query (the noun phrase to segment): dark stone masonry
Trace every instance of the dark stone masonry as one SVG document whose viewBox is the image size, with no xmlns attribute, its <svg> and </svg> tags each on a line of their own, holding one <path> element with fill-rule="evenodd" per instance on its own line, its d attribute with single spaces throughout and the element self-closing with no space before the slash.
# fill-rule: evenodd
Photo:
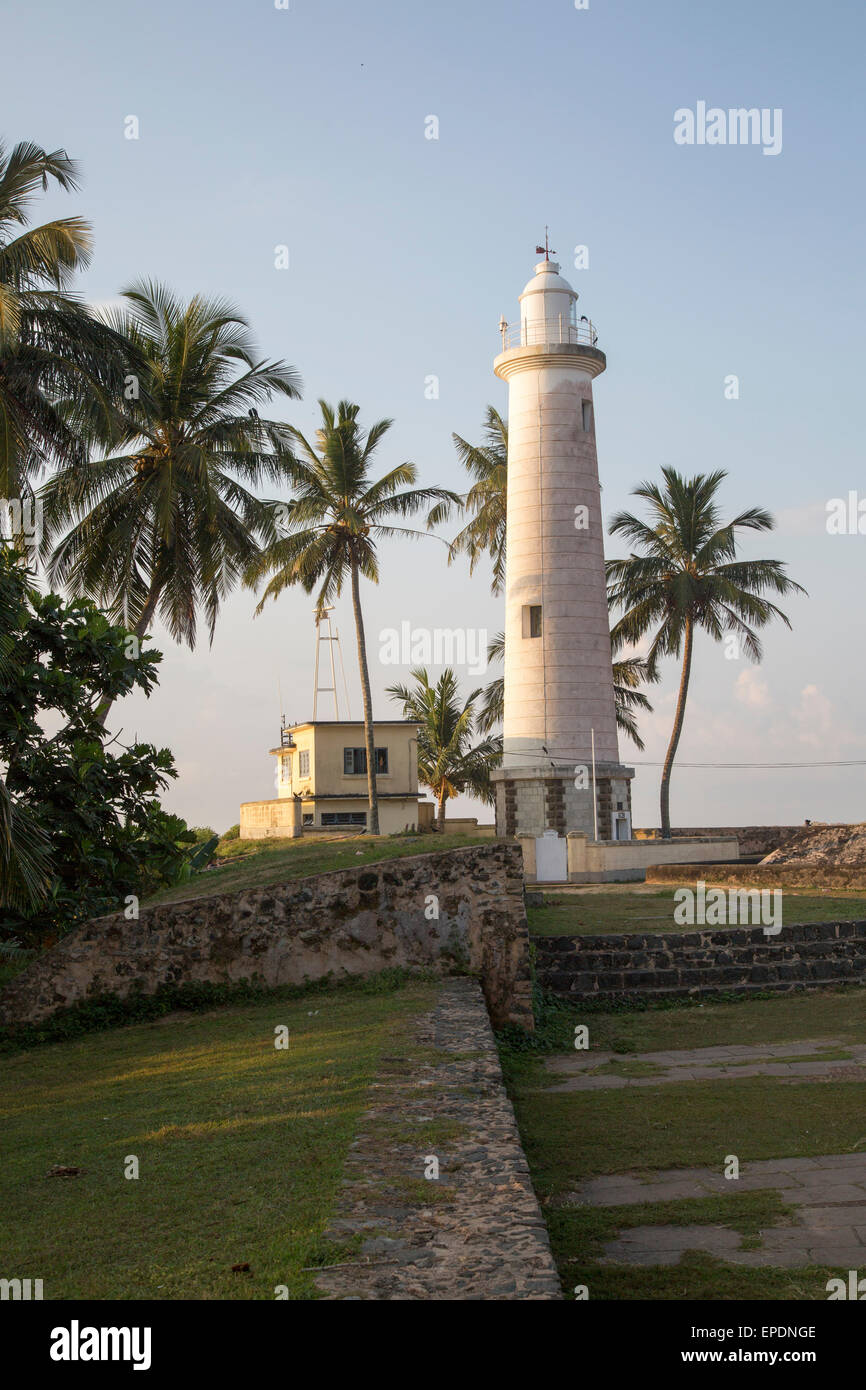
<svg viewBox="0 0 866 1390">
<path fill-rule="evenodd" d="M 777 935 L 766 935 L 762 928 L 703 929 L 650 935 L 638 934 L 538 938 L 535 943 L 538 983 L 545 989 L 574 999 L 613 1000 L 634 996 L 697 996 L 721 991 L 752 992 L 769 990 L 782 992 L 825 985 L 866 982 L 866 921 L 784 926 Z"/>
<path fill-rule="evenodd" d="M 323 1235 L 338 1244 L 354 1238 L 358 1250 L 317 1273 L 318 1288 L 330 1299 L 451 1301 L 476 1300 L 560 1300 L 562 1294 L 546 1231 L 504 1083 L 484 1001 L 475 981 L 458 979 L 442 982 L 433 1006 L 414 1023 L 404 1056 L 385 1058 L 349 1154 L 336 1210 Z M 438 1179 L 427 1181 L 422 1175 L 431 1156 L 439 1163 Z"/>
<path fill-rule="evenodd" d="M 528 933 L 523 898 L 522 854 L 520 846 L 491 842 L 463 849 L 404 857 L 275 885 L 142 908 L 136 921 L 118 913 L 91 921 L 68 936 L 32 964 L 0 994 L 0 1024 L 38 1023 L 57 1011 L 101 994 L 153 993 L 161 986 L 200 982 L 228 984 L 249 980 L 268 986 L 296 985 L 328 976 L 365 975 L 395 967 L 435 969 L 441 973 L 468 972 L 479 977 L 494 1028 L 511 1022 L 533 1029 Z"/>
</svg>

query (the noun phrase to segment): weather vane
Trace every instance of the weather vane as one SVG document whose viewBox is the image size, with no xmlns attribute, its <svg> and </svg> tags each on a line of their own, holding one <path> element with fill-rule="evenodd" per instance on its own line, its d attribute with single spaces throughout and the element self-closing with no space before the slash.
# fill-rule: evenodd
<svg viewBox="0 0 866 1390">
<path fill-rule="evenodd" d="M 545 230 L 545 242 L 544 246 L 538 245 L 536 247 L 536 254 L 544 253 L 545 260 L 549 261 L 551 252 L 556 253 L 554 249 L 549 247 L 549 229 L 546 225 Z"/>
</svg>

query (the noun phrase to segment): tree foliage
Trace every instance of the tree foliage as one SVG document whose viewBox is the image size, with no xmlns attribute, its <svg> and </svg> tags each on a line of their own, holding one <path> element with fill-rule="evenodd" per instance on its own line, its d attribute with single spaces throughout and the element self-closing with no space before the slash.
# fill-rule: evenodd
<svg viewBox="0 0 866 1390">
<path fill-rule="evenodd" d="M 182 820 L 163 811 L 157 797 L 175 775 L 170 752 L 139 741 L 125 747 L 107 739 L 96 710 L 102 695 L 115 699 L 137 688 L 149 694 L 155 684 L 159 653 L 141 650 L 125 630 L 116 626 L 88 600 L 38 592 L 27 573 L 5 546 L 0 553 L 0 762 L 4 772 L 0 826 L 0 901 L 2 933 L 30 944 L 54 939 L 87 918 L 123 907 L 127 896 L 140 896 L 185 874 L 191 836 Z"/>
<path fill-rule="evenodd" d="M 491 736 L 474 743 L 478 720 L 476 704 L 483 691 L 476 689 L 463 699 L 453 668 L 445 668 L 435 686 L 431 684 L 427 670 L 420 667 L 411 671 L 414 688 L 399 684 L 388 688 L 387 693 L 402 705 L 404 718 L 419 722 L 418 765 L 420 781 L 432 791 L 437 800 L 439 830 L 444 827 L 447 800 L 463 792 L 490 804 L 495 800 L 490 775 L 501 760 L 501 738 Z"/>
<path fill-rule="evenodd" d="M 316 607 L 320 613 L 349 585 L 352 594 L 364 715 L 370 834 L 379 834 L 378 801 L 375 767 L 372 700 L 360 588 L 360 577 L 379 583 L 378 540 L 398 535 L 419 536 L 418 530 L 396 524 L 432 504 L 458 504 L 456 495 L 441 487 L 416 487 L 417 467 L 405 461 L 376 479 L 372 472 L 373 455 L 394 422 L 385 418 L 364 431 L 359 423 L 359 406 L 344 400 L 335 407 L 320 399 L 322 422 L 313 445 L 298 429 L 290 429 L 294 457 L 285 464 L 295 493 L 286 510 L 283 532 L 249 567 L 244 581 L 253 587 L 268 578 L 257 612 L 288 587 L 298 584 L 309 594 L 316 590 Z"/>
<path fill-rule="evenodd" d="M 69 287 L 76 272 L 88 265 L 93 244 L 89 225 L 77 215 L 30 227 L 27 223 L 32 198 L 52 182 L 67 193 L 78 188 L 78 169 L 63 149 L 48 152 L 31 142 L 21 142 L 8 151 L 0 144 L 0 497 L 20 499 L 32 493 L 34 481 L 48 464 L 78 465 L 86 459 L 86 445 L 81 427 L 84 416 L 107 425 L 111 400 L 122 388 L 124 372 L 131 368 L 125 344 L 109 325 L 99 322 Z"/>
<path fill-rule="evenodd" d="M 93 455 L 60 468 L 41 491 L 45 529 L 44 549 L 52 582 L 104 604 L 112 616 L 142 637 L 157 614 L 176 641 L 195 646 L 198 613 L 202 609 L 211 640 L 222 600 L 258 553 L 258 540 L 273 539 L 273 506 L 250 489 L 287 480 L 282 458 L 287 426 L 259 417 L 258 408 L 276 394 L 295 399 L 300 393 L 298 375 L 284 363 L 259 360 L 246 320 L 227 302 L 196 296 L 185 304 L 161 284 L 143 281 L 123 291 L 124 307 L 107 315 L 110 326 L 142 364 L 113 402 L 109 427 L 96 412 L 85 425 Z"/>
<path fill-rule="evenodd" d="M 663 483 L 644 482 L 632 492 L 647 504 L 648 521 L 622 511 L 611 520 L 610 533 L 623 536 L 633 549 L 626 558 L 607 561 L 608 602 L 622 614 L 611 632 L 613 652 L 650 638 L 644 664 L 648 679 L 657 680 L 660 661 L 667 656 L 683 657 L 674 723 L 661 778 L 660 807 L 662 834 L 670 838 L 670 776 L 683 725 L 691 671 L 695 630 L 701 628 L 717 642 L 729 634 L 752 661 L 761 661 L 762 648 L 758 632 L 776 617 L 790 628 L 788 616 L 765 595 L 786 595 L 806 592 L 787 575 L 783 561 L 743 559 L 737 554 L 740 531 L 768 532 L 775 525 L 770 513 L 754 506 L 723 522 L 717 494 L 726 474 L 723 470 L 687 478 L 668 466 L 662 470 Z"/>
</svg>

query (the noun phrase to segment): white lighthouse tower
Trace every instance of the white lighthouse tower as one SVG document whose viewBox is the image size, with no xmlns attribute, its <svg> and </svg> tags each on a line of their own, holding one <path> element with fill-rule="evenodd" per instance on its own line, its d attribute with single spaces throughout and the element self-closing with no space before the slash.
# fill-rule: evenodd
<svg viewBox="0 0 866 1390">
<path fill-rule="evenodd" d="M 578 295 L 546 252 L 520 297 L 520 319 L 512 326 L 501 320 L 502 348 L 493 369 L 509 385 L 504 737 L 502 769 L 495 773 L 497 830 L 500 836 L 580 833 L 594 840 L 630 840 L 630 781 L 634 770 L 620 765 L 615 714 L 592 383 L 607 367 L 593 324 L 577 312 Z"/>
</svg>

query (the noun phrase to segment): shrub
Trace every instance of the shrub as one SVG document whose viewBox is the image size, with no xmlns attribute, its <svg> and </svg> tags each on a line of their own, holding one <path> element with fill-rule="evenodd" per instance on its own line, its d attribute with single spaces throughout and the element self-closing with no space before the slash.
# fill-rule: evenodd
<svg viewBox="0 0 866 1390">
<path fill-rule="evenodd" d="M 0 823 L 0 936 L 19 940 L 25 947 L 47 944 L 86 919 L 122 907 L 128 895 L 141 896 L 179 878 L 188 868 L 193 837 L 183 820 L 164 811 L 156 797 L 176 775 L 170 750 L 139 742 L 125 746 L 101 727 L 99 705 L 136 689 L 151 693 L 161 654 L 146 650 L 88 600 L 37 592 L 19 561 L 5 545 L 0 551 L 0 767 L 7 767 L 1 797 L 8 812 Z M 38 859 L 30 856 L 33 843 L 38 844 Z"/>
</svg>

